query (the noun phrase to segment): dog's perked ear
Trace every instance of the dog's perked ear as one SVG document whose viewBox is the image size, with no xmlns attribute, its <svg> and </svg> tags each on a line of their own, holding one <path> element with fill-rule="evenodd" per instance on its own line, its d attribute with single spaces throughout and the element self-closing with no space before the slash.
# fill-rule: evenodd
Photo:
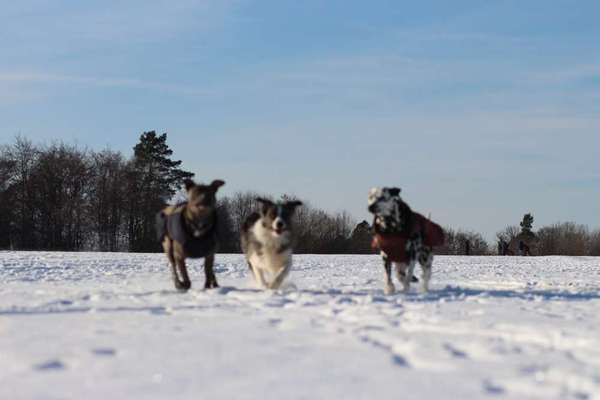
<svg viewBox="0 0 600 400">
<path fill-rule="evenodd" d="M 399 196 L 401 189 L 397 187 L 387 188 L 389 194 L 392 196 Z"/>
<path fill-rule="evenodd" d="M 255 200 L 263 205 L 267 205 L 270 206 L 275 204 L 271 201 L 271 200 L 260 197 L 257 197 Z"/>
<path fill-rule="evenodd" d="M 296 208 L 303 205 L 304 204 L 300 201 L 298 200 L 294 200 L 292 201 L 288 201 L 283 204 L 283 208 L 284 206 L 290 213 L 294 212 Z"/>
<path fill-rule="evenodd" d="M 271 200 L 260 197 L 258 197 L 255 199 L 260 205 L 260 211 L 262 215 L 266 215 L 269 209 L 270 208 L 274 206 L 274 204 Z"/>
<path fill-rule="evenodd" d="M 216 192 L 221 186 L 225 185 L 225 181 L 217 179 L 218 180 L 213 180 L 211 184 L 210 185 L 212 189 Z"/>
<path fill-rule="evenodd" d="M 184 185 L 187 192 L 188 191 L 196 185 L 194 181 L 190 179 L 185 179 L 184 181 Z"/>
</svg>

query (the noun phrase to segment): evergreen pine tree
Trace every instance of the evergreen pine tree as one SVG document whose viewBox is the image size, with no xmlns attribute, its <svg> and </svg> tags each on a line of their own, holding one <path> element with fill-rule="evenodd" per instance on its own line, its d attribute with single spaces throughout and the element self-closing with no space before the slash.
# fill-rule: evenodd
<svg viewBox="0 0 600 400">
<path fill-rule="evenodd" d="M 173 152 L 167 145 L 167 134 L 157 135 L 155 131 L 142 133 L 138 144 L 134 148 L 134 156 L 128 168 L 128 194 L 129 198 L 128 223 L 129 246 L 131 251 L 158 251 L 160 247 L 157 241 L 155 227 L 155 214 L 167 204 L 181 186 L 184 180 L 193 177 L 193 173 L 185 171 L 180 168 L 182 162 L 171 159 Z"/>
<path fill-rule="evenodd" d="M 357 224 L 352 232 L 350 237 L 351 247 L 350 251 L 354 253 L 361 254 L 369 254 L 373 253 L 371 246 L 372 237 L 371 226 L 367 221 L 363 220 L 361 223 Z"/>
<path fill-rule="evenodd" d="M 528 214 L 525 214 L 521 223 L 520 222 L 521 230 L 521 234 L 525 236 L 532 236 L 534 235 L 532 230 L 533 228 L 534 216 L 530 213 L 526 213 Z"/>
</svg>

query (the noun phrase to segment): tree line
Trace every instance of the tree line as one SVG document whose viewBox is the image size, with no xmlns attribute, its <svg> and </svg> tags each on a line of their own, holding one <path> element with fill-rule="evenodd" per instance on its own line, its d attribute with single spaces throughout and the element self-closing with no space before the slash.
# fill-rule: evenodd
<svg viewBox="0 0 600 400">
<path fill-rule="evenodd" d="M 154 223 L 156 212 L 169 203 L 184 199 L 185 195 L 181 190 L 184 179 L 193 178 L 193 173 L 182 169 L 182 161 L 172 159 L 173 153 L 167 143 L 167 133 L 143 132 L 130 157 L 109 149 L 96 151 L 60 142 L 43 145 L 35 144 L 23 137 L 16 137 L 12 144 L 0 145 L 0 249 L 29 250 L 157 252 L 161 250 L 157 241 Z M 366 220 L 358 223 L 346 212 L 330 213 L 305 202 L 297 211 L 295 225 L 298 236 L 297 253 L 330 254 L 371 254 L 371 226 Z M 531 227 L 533 216 L 527 223 L 527 241 L 534 240 L 535 255 L 600 255 L 600 230 L 590 231 L 586 226 L 568 222 L 543 227 L 534 233 Z M 488 244 L 480 233 L 446 227 L 446 244 L 437 250 L 438 254 L 459 255 L 485 255 L 502 253 L 501 243 L 506 246 L 523 238 L 523 222 L 521 227 L 510 225 L 497 234 L 498 246 Z M 267 195 L 251 192 L 237 192 L 232 195 L 219 198 L 218 209 L 222 232 L 221 252 L 233 253 L 240 252 L 239 237 L 241 224 L 257 207 L 255 198 Z"/>
<path fill-rule="evenodd" d="M 194 175 L 179 168 L 181 161 L 170 160 L 172 152 L 166 144 L 166 135 L 158 135 L 154 132 L 144 132 L 134 150 L 134 156 L 127 160 L 121 153 L 109 150 L 96 152 L 59 142 L 48 145 L 35 145 L 25 138 L 17 137 L 12 145 L 5 145 L 0 148 L 0 248 L 31 250 L 39 249 L 52 250 L 152 251 L 157 249 L 152 217 L 164 204 L 164 200 L 173 196 L 183 180 Z"/>
<path fill-rule="evenodd" d="M 533 228 L 534 219 L 532 213 L 526 213 L 519 225 L 509 225 L 496 234 L 497 243 L 493 244 L 488 243 L 480 233 L 462 230 L 455 230 L 449 227 L 444 228 L 446 236 L 446 244 L 437 250 L 436 254 L 449 255 L 527 255 L 546 256 L 557 255 L 580 256 L 600 256 L 600 229 L 591 230 L 585 225 L 569 222 L 561 222 L 542 227 L 535 232 Z M 523 254 L 523 248 L 519 248 L 522 242 L 527 248 L 527 254 Z"/>
<path fill-rule="evenodd" d="M 542 227 L 536 231 L 533 230 L 533 216 L 529 213 L 524 216 L 520 226 L 514 225 L 509 225 L 496 234 L 500 248 L 500 243 L 512 243 L 525 237 L 525 241 L 532 246 L 532 254 L 540 256 L 558 255 L 577 256 L 600 256 L 600 229 L 591 230 L 585 225 L 572 222 L 560 222 Z"/>
<path fill-rule="evenodd" d="M 84 250 L 146 252 L 161 251 L 155 232 L 155 214 L 167 204 L 184 198 L 181 188 L 185 179 L 193 178 L 194 174 L 183 169 L 181 161 L 172 159 L 173 153 L 167 143 L 167 135 L 150 131 L 142 134 L 134 148 L 132 157 L 128 158 L 121 153 L 111 150 L 94 151 L 59 142 L 46 145 L 37 145 L 22 137 L 17 137 L 14 142 L 0 147 L 0 249 L 80 251 Z M 350 253 L 357 247 L 354 222 L 347 212 L 330 213 L 306 203 L 296 214 L 298 253 Z M 218 209 L 222 233 L 221 252 L 240 252 L 239 231 L 245 218 L 257 208 L 255 197 L 266 195 L 250 192 L 240 192 L 228 197 L 219 197 Z"/>
</svg>

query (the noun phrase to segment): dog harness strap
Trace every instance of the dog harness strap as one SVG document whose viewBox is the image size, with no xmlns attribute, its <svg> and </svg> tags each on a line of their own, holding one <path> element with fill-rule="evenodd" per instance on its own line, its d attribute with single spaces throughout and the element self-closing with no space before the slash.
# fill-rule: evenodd
<svg viewBox="0 0 600 400">
<path fill-rule="evenodd" d="M 183 220 L 183 216 L 182 212 L 177 212 L 167 216 L 167 230 L 170 237 L 185 246 L 186 242 L 191 238 L 191 235 L 186 232 L 184 226 Z"/>
<path fill-rule="evenodd" d="M 217 245 L 217 220 L 216 215 L 211 229 L 199 238 L 194 237 L 192 233 L 187 231 L 182 212 L 177 212 L 167 216 L 167 231 L 170 237 L 181 244 L 183 246 L 186 253 L 190 258 L 202 258 L 214 253 Z"/>
</svg>

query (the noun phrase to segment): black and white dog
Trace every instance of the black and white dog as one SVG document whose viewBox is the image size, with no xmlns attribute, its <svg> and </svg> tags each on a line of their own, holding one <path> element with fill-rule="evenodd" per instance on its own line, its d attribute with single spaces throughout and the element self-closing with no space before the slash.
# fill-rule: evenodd
<svg viewBox="0 0 600 400">
<path fill-rule="evenodd" d="M 392 294 L 395 290 L 391 277 L 391 266 L 393 262 L 396 266 L 398 279 L 402 284 L 405 292 L 409 290 L 411 281 L 416 281 L 413 275 L 416 262 L 420 262 L 423 272 L 422 279 L 423 290 L 427 292 L 431 274 L 433 259 L 433 247 L 444 244 L 444 234 L 442 228 L 420 214 L 412 211 L 408 204 L 400 198 L 400 188 L 375 188 L 370 191 L 368 201 L 368 210 L 375 215 L 373 224 L 374 234 L 372 245 L 374 249 L 379 250 L 384 262 L 385 274 L 385 294 Z"/>
<path fill-rule="evenodd" d="M 273 202 L 263 198 L 256 199 L 260 204 L 260 211 L 252 214 L 247 218 L 242 227 L 241 238 L 241 245 L 247 261 L 258 285 L 262 288 L 276 289 L 280 287 L 283 281 L 289 272 L 292 264 L 292 257 L 295 238 L 292 226 L 292 219 L 296 208 L 303 204 L 299 201 Z M 267 282 L 263 273 L 269 275 L 269 281 Z"/>
</svg>

